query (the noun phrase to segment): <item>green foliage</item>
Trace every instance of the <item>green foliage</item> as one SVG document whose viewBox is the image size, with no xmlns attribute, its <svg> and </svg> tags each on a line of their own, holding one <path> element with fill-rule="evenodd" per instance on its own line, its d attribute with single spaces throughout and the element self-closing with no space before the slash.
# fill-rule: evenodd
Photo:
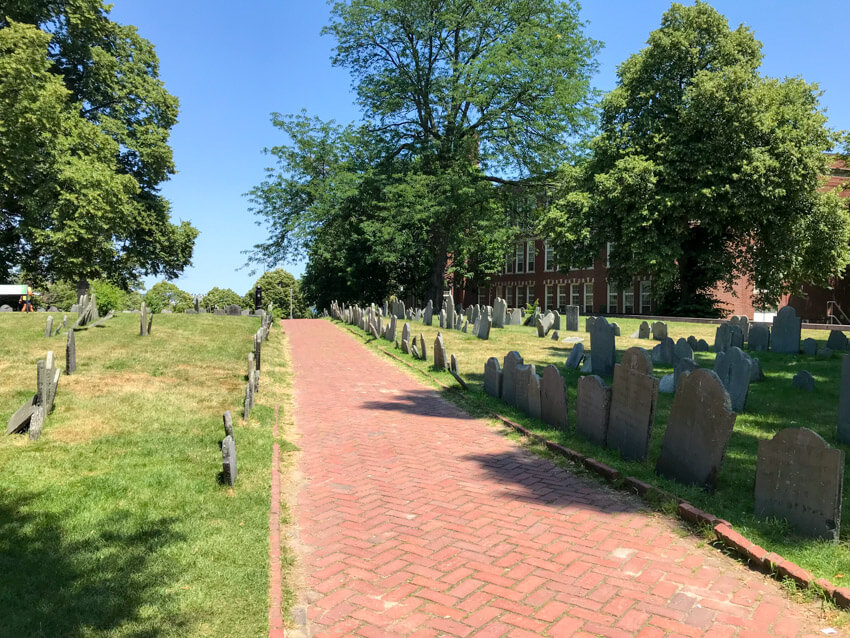
<svg viewBox="0 0 850 638">
<path fill-rule="evenodd" d="M 234 304 L 241 306 L 253 308 L 253 299 L 249 306 L 245 306 L 243 298 L 231 289 L 222 289 L 218 287 L 213 287 L 201 300 L 200 305 L 210 313 L 216 308 L 222 308 Z"/>
<path fill-rule="evenodd" d="M 174 172 L 168 140 L 169 131 L 176 121 L 177 99 L 166 92 L 158 76 L 158 62 L 151 43 L 138 36 L 135 27 L 119 25 L 109 20 L 107 7 L 99 0 L 52 3 L 23 0 L 4 6 L 0 16 L 0 183 L 0 277 L 19 270 L 35 282 L 63 279 L 75 281 L 106 277 L 125 287 L 140 274 L 163 274 L 172 278 L 189 264 L 197 231 L 187 223 L 170 224 L 168 202 L 158 194 L 159 184 Z"/>
<path fill-rule="evenodd" d="M 850 261 L 850 216 L 834 194 L 818 192 L 836 135 L 826 128 L 817 88 L 796 77 L 778 81 L 758 74 L 762 47 L 745 25 L 730 31 L 727 20 L 703 1 L 692 7 L 674 4 L 663 18 L 661 28 L 650 34 L 648 46 L 618 67 L 619 86 L 603 99 L 599 136 L 592 142 L 589 160 L 563 171 L 559 193 L 538 229 L 555 240 L 557 259 L 563 264 L 594 256 L 611 241 L 610 279 L 624 287 L 637 275 L 652 275 L 654 294 L 674 311 L 687 312 L 711 302 L 709 292 L 718 282 L 728 288 L 741 277 L 751 277 L 760 300 L 770 303 L 804 283 L 827 285 L 830 277 L 839 276 Z"/>
<path fill-rule="evenodd" d="M 155 313 L 159 313 L 166 309 L 170 309 L 172 312 L 179 313 L 192 308 L 194 300 L 190 294 L 180 289 L 174 284 L 162 281 L 155 284 L 147 292 L 144 297 L 145 304 Z"/>
<path fill-rule="evenodd" d="M 69 311 L 72 305 L 77 302 L 77 298 L 76 287 L 67 281 L 58 281 L 53 283 L 48 284 L 40 290 L 40 305 L 46 308 L 54 306 L 63 311 Z"/>
<path fill-rule="evenodd" d="M 591 113 L 589 80 L 598 43 L 584 37 L 576 3 L 544 0 L 533 3 L 523 0 L 433 3 L 422 0 L 355 0 L 334 3 L 331 23 L 326 29 L 337 41 L 334 63 L 351 71 L 366 123 L 360 127 L 342 127 L 305 116 L 274 116 L 273 121 L 289 138 L 289 143 L 268 150 L 278 164 L 249 194 L 254 212 L 267 221 L 269 238 L 254 247 L 252 257 L 269 265 L 308 254 L 303 293 L 315 304 L 326 307 L 330 299 L 365 300 L 396 293 L 430 298 L 439 303 L 447 276 L 479 282 L 501 265 L 514 221 L 494 183 L 520 184 L 503 176 L 539 175 L 554 168 L 570 156 L 569 139 L 583 129 Z"/>
<path fill-rule="evenodd" d="M 275 269 L 264 273 L 245 296 L 251 299 L 252 308 L 254 296 L 257 286 L 261 287 L 262 292 L 263 308 L 267 310 L 269 303 L 273 304 L 273 313 L 276 318 L 289 317 L 290 305 L 290 290 L 292 294 L 293 318 L 302 318 L 310 316 L 309 310 L 301 294 L 298 281 L 288 272 L 282 269 Z"/>
<path fill-rule="evenodd" d="M 95 280 L 90 283 L 90 293 L 95 294 L 98 308 L 98 312 L 102 317 L 110 311 L 125 309 L 127 293 L 109 282 L 102 280 Z"/>
</svg>

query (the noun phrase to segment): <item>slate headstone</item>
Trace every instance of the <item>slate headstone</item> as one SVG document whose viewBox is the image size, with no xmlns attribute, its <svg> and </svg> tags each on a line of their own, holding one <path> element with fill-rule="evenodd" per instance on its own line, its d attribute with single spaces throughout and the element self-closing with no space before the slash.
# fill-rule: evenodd
<svg viewBox="0 0 850 638">
<path fill-rule="evenodd" d="M 429 299 L 424 310 L 423 315 L 423 321 L 424 325 L 432 326 L 433 306 L 433 301 Z"/>
<path fill-rule="evenodd" d="M 491 320 L 489 316 L 482 316 L 480 319 L 480 323 L 478 333 L 477 335 L 479 339 L 485 340 L 489 339 L 489 337 L 491 326 Z"/>
<path fill-rule="evenodd" d="M 801 341 L 800 348 L 803 354 L 810 356 L 814 356 L 817 354 L 818 344 L 813 338 L 807 338 Z"/>
<path fill-rule="evenodd" d="M 501 368 L 497 357 L 490 357 L 485 364 L 484 373 L 484 391 L 491 396 L 499 399 L 502 395 L 502 389 L 503 377 Z"/>
<path fill-rule="evenodd" d="M 649 323 L 645 321 L 642 321 L 639 327 L 638 332 L 638 338 L 643 339 L 650 339 L 651 331 Z"/>
<path fill-rule="evenodd" d="M 652 323 L 651 328 L 652 335 L 652 339 L 658 341 L 668 338 L 668 327 L 666 323 L 661 321 L 657 321 Z"/>
<path fill-rule="evenodd" d="M 10 418 L 7 424 L 6 435 L 17 434 L 23 432 L 29 427 L 32 416 L 38 406 L 38 395 L 34 395 L 31 399 L 27 400 Z"/>
<path fill-rule="evenodd" d="M 507 302 L 503 299 L 496 297 L 493 307 L 493 311 L 492 326 L 498 328 L 504 328 L 506 323 L 507 315 Z"/>
<path fill-rule="evenodd" d="M 77 367 L 76 360 L 75 335 L 74 331 L 70 330 L 68 333 L 66 345 L 66 374 L 70 375 L 75 372 Z"/>
<path fill-rule="evenodd" d="M 516 384 L 517 368 L 523 364 L 523 360 L 519 353 L 515 351 L 511 351 L 504 357 L 502 369 L 503 380 L 502 383 L 502 399 L 506 404 L 517 407 L 516 388 Z"/>
<path fill-rule="evenodd" d="M 792 384 L 794 387 L 802 389 L 806 391 L 811 392 L 815 390 L 815 381 L 811 373 L 805 370 L 801 370 L 792 378 Z"/>
<path fill-rule="evenodd" d="M 555 331 L 552 331 L 551 336 L 552 334 L 551 339 L 554 341 L 559 341 L 560 337 L 559 333 L 556 329 Z"/>
<path fill-rule="evenodd" d="M 531 387 L 532 377 L 537 377 L 534 364 L 521 364 L 516 367 L 516 373 L 514 377 L 516 407 L 522 412 L 526 414 L 530 414 L 529 409 L 533 402 L 539 407 L 539 397 L 534 401 L 533 397 L 529 397 L 529 390 Z M 539 395 L 539 383 L 537 386 Z"/>
<path fill-rule="evenodd" d="M 709 350 L 709 346 L 707 342 L 703 339 L 699 339 L 697 343 L 697 347 L 694 352 L 708 352 Z"/>
<path fill-rule="evenodd" d="M 556 365 L 549 365 L 544 370 L 541 383 L 541 419 L 547 424 L 566 432 L 568 428 L 568 407 L 565 383 Z"/>
<path fill-rule="evenodd" d="M 576 431 L 593 443 L 599 446 L 604 446 L 607 438 L 611 397 L 611 389 L 607 387 L 602 379 L 594 374 L 579 378 L 577 388 L 576 421 Z"/>
<path fill-rule="evenodd" d="M 233 428 L 232 417 L 229 410 L 223 414 L 223 423 L 225 434 L 225 436 L 233 437 Z"/>
<path fill-rule="evenodd" d="M 675 394 L 675 373 L 670 373 L 664 375 L 659 381 L 659 392 L 665 394 Z"/>
<path fill-rule="evenodd" d="M 41 405 L 37 405 L 34 409 L 30 420 L 28 434 L 30 440 L 34 441 L 39 438 L 42 431 L 46 416 L 46 411 L 45 407 Z"/>
<path fill-rule="evenodd" d="M 790 306 L 785 306 L 778 311 L 773 321 L 773 327 L 771 331 L 771 351 L 779 353 L 798 354 L 800 350 L 801 330 L 801 319 L 798 317 L 794 308 Z"/>
<path fill-rule="evenodd" d="M 579 306 L 573 305 L 566 306 L 565 321 L 565 329 L 568 331 L 578 331 L 579 325 Z"/>
<path fill-rule="evenodd" d="M 850 350 L 850 341 L 842 331 L 836 330 L 832 330 L 829 335 L 826 346 L 834 351 L 847 352 Z"/>
<path fill-rule="evenodd" d="M 672 363 L 674 367 L 677 365 L 680 360 L 687 359 L 694 360 L 694 351 L 688 343 L 686 339 L 680 338 L 676 343 L 673 349 L 672 356 Z"/>
<path fill-rule="evenodd" d="M 692 335 L 687 338 L 687 342 L 690 347 L 691 347 L 692 351 L 696 352 L 698 348 L 698 342 L 696 338 Z"/>
<path fill-rule="evenodd" d="M 609 423 L 606 443 L 609 448 L 619 450 L 623 459 L 642 461 L 646 459 L 654 420 L 659 381 L 653 376 L 653 367 L 650 358 L 642 348 L 632 347 L 625 352 L 621 363 L 615 366 L 610 407 Z"/>
<path fill-rule="evenodd" d="M 511 312 L 510 321 L 510 325 L 519 326 L 522 324 L 522 312 L 518 307 Z"/>
<path fill-rule="evenodd" d="M 584 348 L 583 343 L 579 342 L 574 345 L 566 361 L 565 368 L 578 370 L 584 358 Z"/>
<path fill-rule="evenodd" d="M 434 368 L 438 370 L 448 370 L 448 358 L 442 335 L 439 331 L 434 342 Z"/>
<path fill-rule="evenodd" d="M 561 331 L 561 314 L 556 310 L 552 311 L 553 318 L 552 329 L 557 331 Z"/>
<path fill-rule="evenodd" d="M 678 387 L 680 377 L 685 374 L 692 372 L 700 368 L 694 359 L 687 359 L 683 358 L 678 361 L 674 367 L 673 380 L 673 391 L 675 392 Z"/>
<path fill-rule="evenodd" d="M 223 481 L 226 485 L 234 486 L 238 473 L 237 468 L 236 449 L 235 442 L 232 436 L 226 436 L 222 442 L 222 457 L 223 469 L 222 473 Z"/>
<path fill-rule="evenodd" d="M 716 328 L 714 350 L 717 353 L 726 353 L 732 345 L 731 341 L 732 339 L 732 326 L 727 323 L 723 323 Z"/>
<path fill-rule="evenodd" d="M 49 315 L 46 320 L 45 330 L 44 337 L 51 337 L 53 333 L 53 325 L 54 321 L 52 315 Z"/>
<path fill-rule="evenodd" d="M 614 329 L 607 321 L 604 317 L 598 317 L 594 323 L 590 335 L 590 347 L 593 373 L 599 376 L 609 376 L 613 375 L 616 358 Z"/>
<path fill-rule="evenodd" d="M 420 333 L 419 342 L 419 348 L 421 360 L 427 361 L 427 349 L 424 334 Z"/>
<path fill-rule="evenodd" d="M 528 375 L 528 385 L 526 394 L 527 402 L 527 409 L 526 413 L 531 417 L 536 419 L 540 419 L 542 414 L 541 397 L 542 388 L 541 387 L 541 377 L 533 369 L 532 363 L 532 373 Z"/>
<path fill-rule="evenodd" d="M 752 374 L 751 368 L 752 364 L 750 357 L 739 348 L 732 346 L 727 353 L 719 353 L 715 360 L 714 371 L 720 379 L 730 396 L 732 410 L 738 413 L 743 412 L 745 408 Z"/>
</svg>

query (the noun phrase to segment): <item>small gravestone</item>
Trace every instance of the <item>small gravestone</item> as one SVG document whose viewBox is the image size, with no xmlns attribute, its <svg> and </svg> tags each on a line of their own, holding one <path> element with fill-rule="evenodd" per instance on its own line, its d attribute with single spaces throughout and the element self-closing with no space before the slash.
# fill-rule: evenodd
<svg viewBox="0 0 850 638">
<path fill-rule="evenodd" d="M 463 313 L 457 313 L 455 316 L 455 320 L 454 329 L 459 330 L 461 329 L 463 322 L 464 318 L 462 314 Z"/>
<path fill-rule="evenodd" d="M 832 359 L 833 350 L 827 347 L 822 347 L 817 350 L 816 355 L 818 359 L 825 360 Z"/>
<path fill-rule="evenodd" d="M 411 353 L 414 358 L 418 360 L 419 359 L 421 359 L 416 343 L 416 342 L 415 338 L 412 344 L 411 342 L 410 349 Z"/>
<path fill-rule="evenodd" d="M 685 375 L 680 381 L 675 395 L 656 468 L 657 473 L 685 484 L 695 484 L 710 488 L 715 487 L 721 466 L 737 415 L 732 411 L 730 398 L 721 381 L 713 371 L 699 369 Z"/>
<path fill-rule="evenodd" d="M 582 343 L 576 343 L 571 350 L 566 362 L 565 367 L 569 369 L 578 370 L 584 358 L 584 347 Z"/>
<path fill-rule="evenodd" d="M 652 335 L 652 339 L 658 341 L 668 338 L 668 328 L 666 323 L 660 321 L 652 322 L 651 329 Z"/>
<path fill-rule="evenodd" d="M 699 339 L 697 343 L 697 347 L 698 346 L 695 350 L 695 352 L 708 352 L 710 349 L 708 343 L 703 339 Z"/>
<path fill-rule="evenodd" d="M 568 407 L 566 389 L 563 379 L 556 365 L 549 365 L 544 370 L 541 383 L 541 419 L 547 424 L 566 432 L 568 428 Z"/>
<path fill-rule="evenodd" d="M 638 332 L 638 339 L 650 339 L 651 333 L 651 329 L 649 323 L 645 321 L 642 321 L 639 327 Z"/>
<path fill-rule="evenodd" d="M 732 339 L 732 326 L 727 323 L 723 323 L 716 328 L 714 350 L 717 353 L 726 353 L 732 345 L 731 341 Z"/>
<path fill-rule="evenodd" d="M 810 356 L 815 356 L 817 353 L 818 346 L 816 341 L 811 338 L 807 338 L 802 341 L 800 345 L 800 349 L 803 354 Z"/>
<path fill-rule="evenodd" d="M 434 368 L 438 370 L 448 370 L 448 359 L 442 335 L 439 331 L 434 341 Z"/>
<path fill-rule="evenodd" d="M 401 337 L 402 342 L 407 342 L 409 343 L 411 335 L 411 328 L 410 324 L 406 322 L 403 327 Z"/>
<path fill-rule="evenodd" d="M 749 334 L 748 347 L 750 350 L 764 352 L 769 350 L 770 344 L 770 330 L 768 326 L 761 324 L 756 324 L 751 326 Z"/>
<path fill-rule="evenodd" d="M 150 335 L 152 331 L 152 325 L 154 316 L 153 313 L 150 313 L 147 320 L 147 330 L 145 334 Z"/>
<path fill-rule="evenodd" d="M 519 353 L 515 351 L 511 351 L 505 357 L 503 361 L 502 372 L 503 377 L 502 386 L 502 398 L 505 403 L 512 406 L 517 406 L 516 384 L 517 368 L 523 364 L 523 360 Z"/>
<path fill-rule="evenodd" d="M 234 486 L 238 474 L 237 467 L 236 451 L 235 442 L 232 436 L 226 436 L 222 442 L 222 455 L 223 469 L 222 474 L 223 482 L 228 485 Z"/>
<path fill-rule="evenodd" d="M 609 448 L 619 450 L 623 459 L 642 461 L 646 458 L 653 425 L 659 386 L 658 380 L 653 377 L 653 367 L 650 358 L 643 349 L 635 347 L 626 350 L 621 363 L 615 366 L 610 406 L 609 422 L 606 443 Z"/>
<path fill-rule="evenodd" d="M 696 352 L 698 348 L 698 342 L 696 338 L 692 335 L 687 338 L 687 344 L 691 347 L 692 351 Z"/>
<path fill-rule="evenodd" d="M 459 374 L 458 362 L 456 356 L 452 353 L 450 356 L 450 365 L 449 370 L 454 373 Z"/>
<path fill-rule="evenodd" d="M 744 411 L 746 404 L 752 372 L 751 370 L 752 364 L 750 357 L 739 348 L 732 346 L 728 352 L 718 354 L 715 360 L 714 371 L 720 379 L 730 396 L 732 410 L 739 413 Z"/>
<path fill-rule="evenodd" d="M 225 436 L 233 437 L 233 430 L 232 417 L 230 411 L 226 411 L 223 415 L 223 421 Z"/>
<path fill-rule="evenodd" d="M 565 321 L 565 329 L 568 331 L 578 331 L 579 323 L 579 306 L 573 305 L 566 306 Z"/>
<path fill-rule="evenodd" d="M 76 357 L 75 338 L 75 334 L 73 330 L 67 332 L 68 333 L 66 345 L 66 374 L 71 375 L 76 371 Z"/>
<path fill-rule="evenodd" d="M 766 380 L 761 366 L 760 359 L 753 357 L 751 359 L 752 368 L 751 366 L 751 383 L 760 382 Z"/>
<path fill-rule="evenodd" d="M 847 352 L 850 348 L 850 342 L 844 333 L 838 330 L 832 330 L 829 335 L 826 346 L 833 351 Z"/>
<path fill-rule="evenodd" d="M 594 374 L 579 379 L 577 387 L 576 422 L 576 431 L 593 443 L 599 446 L 604 446 L 607 439 L 611 398 L 611 389 L 607 387 L 602 379 Z"/>
<path fill-rule="evenodd" d="M 811 373 L 805 370 L 801 370 L 792 378 L 792 385 L 803 390 L 811 392 L 815 390 L 815 381 Z"/>
<path fill-rule="evenodd" d="M 692 359 L 680 359 L 674 367 L 673 380 L 673 391 L 675 392 L 678 387 L 680 377 L 684 375 L 700 368 L 700 366 Z M 661 392 L 665 391 L 660 389 Z"/>
<path fill-rule="evenodd" d="M 585 332 L 591 332 L 596 321 L 596 317 L 595 317 L 590 316 L 585 318 Z"/>
<path fill-rule="evenodd" d="M 592 374 L 592 358 L 585 356 L 584 361 L 580 370 L 580 374 Z"/>
<path fill-rule="evenodd" d="M 615 341 L 614 329 L 607 321 L 604 317 L 599 317 L 593 324 L 590 334 L 590 352 L 591 356 L 593 373 L 599 376 L 612 376 L 616 360 Z"/>
<path fill-rule="evenodd" d="M 35 441 L 40 437 L 46 416 L 46 411 L 45 407 L 41 405 L 37 405 L 34 409 L 30 420 L 28 434 L 30 440 Z"/>
<path fill-rule="evenodd" d="M 54 324 L 53 315 L 47 317 L 46 321 L 44 337 L 51 337 L 53 332 L 53 322 Z"/>
<path fill-rule="evenodd" d="M 502 395 L 502 389 L 503 377 L 501 368 L 496 357 L 490 357 L 485 364 L 484 373 L 484 391 L 491 396 L 499 399 Z"/>
<path fill-rule="evenodd" d="M 31 399 L 27 400 L 10 418 L 7 424 L 7 435 L 18 434 L 25 431 L 30 425 L 31 419 L 38 405 L 38 395 L 34 395 Z"/>
<path fill-rule="evenodd" d="M 556 330 L 551 333 L 552 334 L 551 338 L 553 341 L 557 341 L 560 339 L 559 332 Z"/>
<path fill-rule="evenodd" d="M 472 336 L 477 336 L 480 329 L 480 318 L 476 318 L 473 323 L 472 332 Z"/>
<path fill-rule="evenodd" d="M 659 392 L 665 394 L 671 394 L 675 393 L 675 373 L 670 373 L 664 375 L 659 381 Z"/>
<path fill-rule="evenodd" d="M 461 330 L 464 333 L 468 333 L 469 328 L 469 324 L 468 320 L 465 320 Z"/>
<path fill-rule="evenodd" d="M 553 317 L 550 313 L 537 318 L 536 323 L 537 334 L 538 338 L 542 338 L 546 336 L 552 327 L 553 321 Z"/>
<path fill-rule="evenodd" d="M 652 349 L 651 356 L 652 363 L 667 365 L 673 365 L 673 358 L 675 345 L 672 338 L 666 337 Z"/>
<path fill-rule="evenodd" d="M 801 320 L 798 316 L 794 308 L 790 306 L 785 306 L 778 311 L 773 321 L 773 327 L 771 333 L 771 351 L 779 353 L 798 354 L 800 350 L 801 328 Z"/>
<path fill-rule="evenodd" d="M 819 435 L 806 428 L 791 428 L 780 431 L 770 440 L 759 440 L 755 484 L 755 515 L 763 517 L 774 517 L 787 520 L 796 531 L 802 535 L 835 542 L 839 541 L 844 467 L 844 454 L 842 450 L 830 448 Z"/>
<path fill-rule="evenodd" d="M 491 318 L 485 315 L 480 318 L 480 323 L 477 335 L 479 339 L 485 340 L 489 339 L 489 337 L 491 326 Z"/>
<path fill-rule="evenodd" d="M 672 363 L 674 367 L 682 360 L 685 359 L 693 360 L 694 356 L 694 351 L 688 343 L 686 339 L 680 338 L 676 343 L 673 349 L 672 356 Z"/>
<path fill-rule="evenodd" d="M 529 391 L 532 376 L 537 376 L 534 364 L 521 364 L 516 367 L 514 379 L 514 393 L 516 400 L 516 407 L 525 414 L 529 414 L 529 408 L 530 404 Z M 537 402 L 539 405 L 539 398 Z"/>
</svg>

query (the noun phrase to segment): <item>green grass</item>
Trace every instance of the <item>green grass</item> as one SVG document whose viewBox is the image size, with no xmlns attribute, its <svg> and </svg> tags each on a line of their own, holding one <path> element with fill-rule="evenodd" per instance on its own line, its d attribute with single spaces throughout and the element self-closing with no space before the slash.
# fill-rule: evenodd
<svg viewBox="0 0 850 638">
<path fill-rule="evenodd" d="M 834 544 L 795 536 L 784 521 L 764 520 L 755 517 L 753 494 L 758 441 L 788 427 L 807 427 L 818 433 L 831 445 L 850 452 L 850 447 L 836 443 L 836 426 L 840 373 L 840 354 L 827 361 L 804 355 L 794 356 L 769 353 L 751 353 L 760 359 L 766 378 L 764 382 L 751 384 L 746 412 L 738 415 L 728 447 L 716 489 L 712 492 L 659 477 L 654 472 L 673 398 L 665 393 L 659 395 L 648 461 L 642 463 L 623 461 L 617 452 L 593 446 L 574 431 L 578 371 L 564 369 L 564 364 L 572 345 L 537 337 L 534 328 L 510 326 L 504 329 L 492 329 L 488 342 L 457 331 L 442 331 L 447 352 L 458 357 L 461 377 L 470 385 L 470 392 L 460 399 L 457 393 L 447 391 L 446 396 L 476 414 L 498 412 L 520 423 L 531 430 L 617 468 L 626 476 L 633 476 L 667 490 L 703 509 L 729 521 L 749 539 L 813 572 L 818 577 L 825 577 L 839 585 L 850 584 L 850 508 L 845 499 L 840 543 Z M 557 364 L 568 388 L 570 432 L 554 430 L 483 393 L 483 371 L 486 360 L 493 355 L 501 360 L 509 350 L 517 350 L 527 363 L 535 363 L 539 374 L 547 364 Z M 458 386 L 449 373 L 432 370 L 433 342 L 439 328 L 411 321 L 412 335 L 424 334 L 428 348 L 429 364 L 396 353 L 449 386 Z M 713 344 L 716 325 L 669 322 L 669 334 L 674 340 L 692 335 Z M 639 327 L 640 319 L 618 319 L 622 336 L 617 338 L 618 361 L 627 347 L 638 346 L 650 349 L 658 342 L 628 338 Z M 791 378 L 802 368 L 811 372 L 816 381 L 816 391 L 809 393 L 792 387 Z M 695 358 L 702 367 L 713 369 L 714 353 L 696 353 Z M 803 330 L 803 338 L 810 337 L 825 345 L 828 332 Z M 571 336 L 583 337 L 585 348 L 590 350 L 588 333 L 560 331 L 560 338 Z M 655 365 L 656 377 L 673 371 L 669 366 Z M 850 472 L 845 477 L 844 495 L 850 495 Z M 388 342 L 379 340 L 378 345 L 390 349 Z M 398 335 L 404 322 L 399 322 Z"/>
<path fill-rule="evenodd" d="M 240 419 L 248 356 L 260 320 L 249 317 L 156 315 L 151 337 L 139 338 L 138 315 L 119 315 L 102 326 L 76 333 L 78 373 L 61 378 L 54 409 L 39 440 L 31 443 L 26 436 L 0 436 L 0 617 L 0 636 L 67 637 L 267 636 L 268 522 L 274 403 L 286 378 L 280 329 L 275 329 L 264 350 L 261 390 L 249 422 Z M 65 368 L 65 333 L 51 339 L 43 337 L 45 315 L 0 314 L 0 412 L 6 419 L 35 389 L 35 362 L 53 349 L 60 367 Z M 233 415 L 240 473 L 234 489 L 220 484 L 222 413 L 229 409 Z"/>
</svg>

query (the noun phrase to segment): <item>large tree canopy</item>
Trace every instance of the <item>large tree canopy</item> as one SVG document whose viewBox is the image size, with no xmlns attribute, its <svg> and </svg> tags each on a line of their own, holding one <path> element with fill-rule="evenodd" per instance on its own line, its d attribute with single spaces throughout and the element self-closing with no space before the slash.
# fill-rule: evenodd
<svg viewBox="0 0 850 638">
<path fill-rule="evenodd" d="M 33 281 L 106 277 L 125 286 L 142 274 L 160 274 L 172 278 L 189 265 L 197 231 L 186 222 L 176 225 L 170 223 L 168 202 L 158 193 L 158 186 L 174 172 L 168 137 L 177 115 L 177 100 L 166 91 L 158 76 L 158 61 L 151 43 L 139 36 L 134 27 L 112 23 L 101 0 L 54 1 L 21 0 L 5 3 L 0 12 L 0 207 L 0 278 L 16 272 Z"/>
<path fill-rule="evenodd" d="M 848 213 L 833 194 L 818 191 L 829 160 L 826 154 L 836 140 L 818 103 L 818 89 L 799 78 L 780 80 L 760 76 L 761 45 L 745 25 L 731 31 L 725 18 L 704 2 L 689 7 L 676 4 L 663 16 L 661 28 L 650 34 L 648 46 L 618 67 L 618 85 L 603 101 L 599 136 L 592 142 L 592 153 L 587 162 L 564 170 L 561 195 L 542 220 L 541 230 L 554 239 L 561 264 L 595 256 L 610 241 L 610 277 L 622 286 L 629 285 L 635 275 L 652 275 L 654 292 L 669 311 L 692 312 L 704 309 L 717 282 L 729 286 L 739 277 L 750 276 L 761 301 L 772 302 L 805 282 L 824 284 L 844 270 L 850 258 Z"/>
<path fill-rule="evenodd" d="M 552 0 L 351 0 L 334 4 L 331 24 L 324 30 L 336 38 L 334 63 L 351 71 L 364 118 L 362 127 L 341 129 L 304 117 L 274 119 L 290 138 L 290 144 L 272 149 L 279 166 L 250 194 L 255 212 L 268 220 L 270 239 L 255 247 L 255 257 L 268 263 L 299 258 L 298 249 L 307 249 L 310 261 L 304 290 L 314 290 L 313 282 L 344 293 L 349 300 L 363 290 L 423 294 L 439 302 L 446 274 L 477 276 L 501 262 L 511 226 L 492 184 L 545 174 L 568 158 L 570 137 L 581 131 L 591 117 L 589 80 L 598 44 L 584 36 L 575 2 Z M 381 282 L 359 282 L 362 269 Z"/>
</svg>

